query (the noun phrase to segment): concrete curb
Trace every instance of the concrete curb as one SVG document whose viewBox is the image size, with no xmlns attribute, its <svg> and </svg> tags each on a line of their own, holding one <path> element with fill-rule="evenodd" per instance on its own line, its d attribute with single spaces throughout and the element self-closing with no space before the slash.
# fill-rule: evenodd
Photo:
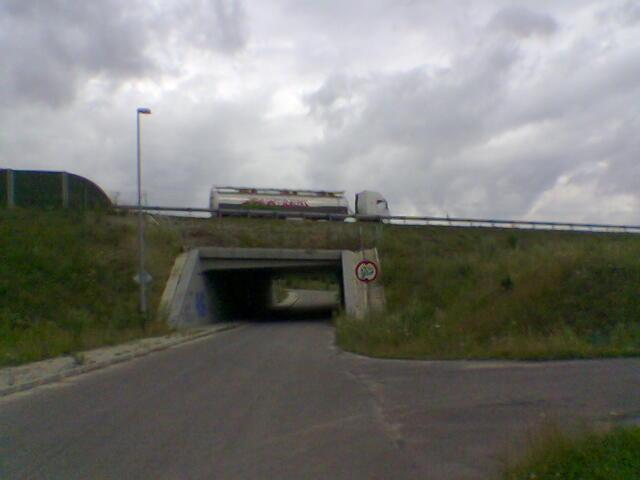
<svg viewBox="0 0 640 480">
<path fill-rule="evenodd" d="M 43 377 L 35 380 L 4 388 L 0 388 L 0 397 L 6 396 L 21 392 L 27 391 L 40 386 L 60 381 L 63 379 L 80 375 L 145 356 L 149 354 L 187 343 L 229 330 L 239 327 L 241 324 L 227 324 L 215 329 L 211 329 L 185 337 L 179 338 L 161 345 L 155 346 L 145 350 L 123 354 L 105 361 L 89 365 L 79 365 L 68 370 Z"/>
<path fill-rule="evenodd" d="M 287 293 L 287 297 L 281 302 L 275 305 L 275 307 L 280 308 L 290 308 L 294 306 L 299 300 L 299 298 L 298 294 L 288 289 Z"/>
</svg>

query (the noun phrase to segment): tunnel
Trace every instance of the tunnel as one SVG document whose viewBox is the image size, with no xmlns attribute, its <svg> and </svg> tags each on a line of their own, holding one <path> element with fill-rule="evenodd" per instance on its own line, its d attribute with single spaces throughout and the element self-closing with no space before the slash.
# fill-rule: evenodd
<svg viewBox="0 0 640 480">
<path fill-rule="evenodd" d="M 161 299 L 161 312 L 171 326 L 179 328 L 201 326 L 218 322 L 311 319 L 328 319 L 336 309 L 342 308 L 351 316 L 362 318 L 368 311 L 384 309 L 384 292 L 381 282 L 364 283 L 357 281 L 355 273 L 356 267 L 365 257 L 379 264 L 376 250 L 372 249 L 355 252 L 339 250 L 310 250 L 242 248 L 200 247 L 180 255 L 175 263 Z"/>
<path fill-rule="evenodd" d="M 212 317 L 219 321 L 267 321 L 325 319 L 330 318 L 333 312 L 343 305 L 342 276 L 339 263 L 331 266 L 286 266 L 263 268 L 212 269 L 203 272 L 207 292 L 211 300 Z M 327 288 L 329 281 L 332 288 Z"/>
</svg>

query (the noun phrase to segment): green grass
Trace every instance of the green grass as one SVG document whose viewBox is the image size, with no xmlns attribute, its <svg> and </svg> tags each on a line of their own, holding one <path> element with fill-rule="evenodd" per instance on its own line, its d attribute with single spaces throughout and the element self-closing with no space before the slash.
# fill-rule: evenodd
<svg viewBox="0 0 640 480">
<path fill-rule="evenodd" d="M 178 220 L 156 216 L 154 221 L 147 221 L 147 267 L 154 279 L 150 293 L 150 322 L 145 323 L 138 311 L 139 291 L 133 279 L 137 269 L 136 217 L 93 212 L 33 209 L 0 209 L 0 366 L 14 365 L 77 352 L 87 349 L 121 342 L 145 336 L 164 333 L 170 330 L 162 321 L 155 321 L 159 300 L 175 257 L 183 249 L 201 245 L 246 247 L 333 248 L 354 248 L 360 241 L 359 232 L 344 226 L 317 222 L 258 221 L 249 219 L 186 219 Z"/>
<path fill-rule="evenodd" d="M 599 432 L 589 431 L 571 435 L 555 427 L 548 427 L 539 431 L 532 439 L 531 446 L 517 463 L 507 467 L 501 478 L 505 480 L 631 480 L 640 479 L 640 428 L 618 428 L 608 432 Z"/>
<path fill-rule="evenodd" d="M 437 227 L 406 227 L 370 224 L 344 224 L 332 222 L 303 222 L 244 219 L 184 220 L 177 223 L 187 246 L 205 245 L 259 247 L 355 249 L 374 246 L 379 248 L 388 308 L 386 313 L 362 322 L 342 315 L 336 318 L 336 338 L 342 348 L 368 355 L 397 358 L 487 358 L 534 359 L 586 358 L 608 356 L 638 356 L 640 348 L 640 237 L 632 235 Z"/>
<path fill-rule="evenodd" d="M 135 274 L 137 249 L 134 218 L 111 216 L 98 212 L 3 209 L 0 213 L 0 365 L 12 365 L 59 355 L 166 331 L 167 327 L 157 322 L 146 323 L 138 311 L 138 289 L 132 278 Z M 150 226 L 147 235 L 149 247 L 147 266 L 155 280 L 150 290 L 150 303 L 154 312 L 174 258 L 180 248 L 179 236 L 169 229 Z"/>
<path fill-rule="evenodd" d="M 182 233 L 182 239 L 186 248 L 201 246 L 273 248 L 289 248 L 304 249 L 311 248 L 334 249 L 357 249 L 361 243 L 369 246 L 382 236 L 382 230 L 371 225 L 364 225 L 361 233 L 358 225 L 336 222 L 274 220 L 241 218 L 209 219 L 184 219 L 165 220 L 169 224 Z"/>
<path fill-rule="evenodd" d="M 529 359 L 581 358 L 605 356 L 638 356 L 640 350 L 640 236 L 434 227 L 407 227 L 327 222 L 238 219 L 172 219 L 157 217 L 159 223 L 150 222 L 148 230 L 149 249 L 148 264 L 153 275 L 152 304 L 154 310 L 177 251 L 199 246 L 351 249 L 376 246 L 380 254 L 388 308 L 386 314 L 360 322 L 340 315 L 336 320 L 336 337 L 341 348 L 369 355 L 399 358 L 496 358 Z M 0 211 L 0 364 L 19 363 L 143 335 L 137 308 L 137 289 L 132 280 L 136 266 L 135 217 L 17 209 Z M 165 327 L 148 324 L 146 331 Z M 307 277 L 302 284 L 319 283 Z"/>
<path fill-rule="evenodd" d="M 634 356 L 640 354 L 640 238 L 634 236 L 573 233 L 427 228 L 410 230 L 387 229 L 379 246 L 388 306 L 386 314 L 362 322 L 342 316 L 337 319 L 337 341 L 343 348 L 369 355 L 404 358 L 497 358 L 530 359 L 582 358 L 604 356 Z"/>
</svg>

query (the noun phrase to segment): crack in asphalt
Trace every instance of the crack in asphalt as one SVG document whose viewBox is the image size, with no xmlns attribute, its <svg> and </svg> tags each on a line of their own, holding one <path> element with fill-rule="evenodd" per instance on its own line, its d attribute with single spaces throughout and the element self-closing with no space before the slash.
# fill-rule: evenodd
<svg viewBox="0 0 640 480">
<path fill-rule="evenodd" d="M 381 426 L 384 432 L 396 448 L 402 450 L 405 445 L 405 440 L 402 433 L 400 424 L 391 420 L 389 415 L 385 413 L 383 387 L 382 383 L 376 381 L 370 376 L 347 369 L 346 372 L 349 376 L 362 384 L 369 393 L 372 406 L 375 418 Z"/>
</svg>

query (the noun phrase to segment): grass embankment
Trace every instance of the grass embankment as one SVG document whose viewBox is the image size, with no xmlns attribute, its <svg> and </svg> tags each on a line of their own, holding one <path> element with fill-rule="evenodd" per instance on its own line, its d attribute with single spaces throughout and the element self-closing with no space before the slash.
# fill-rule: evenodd
<svg viewBox="0 0 640 480">
<path fill-rule="evenodd" d="M 502 358 L 525 359 L 580 358 L 603 356 L 634 356 L 640 353 L 640 238 L 631 236 L 576 233 L 427 228 L 401 231 L 386 228 L 384 237 L 379 244 L 388 304 L 387 314 L 361 322 L 340 316 L 337 321 L 337 338 L 339 345 L 346 349 L 374 356 L 408 358 Z"/>
<path fill-rule="evenodd" d="M 405 227 L 327 222 L 304 222 L 245 219 L 183 219 L 161 221 L 161 225 L 148 225 L 148 266 L 154 278 L 151 295 L 153 313 L 174 258 L 179 249 L 199 246 L 352 249 L 377 246 L 380 252 L 388 304 L 387 314 L 363 322 L 341 317 L 337 319 L 337 340 L 344 349 L 385 357 L 442 358 L 560 358 L 632 355 L 640 354 L 640 236 L 427 227 Z M 59 212 L 1 210 L 0 221 L 0 364 L 19 363 L 131 338 L 164 327 L 151 325 L 143 333 L 137 309 L 138 291 L 132 279 L 136 269 L 135 217 Z"/>
<path fill-rule="evenodd" d="M 502 358 L 525 359 L 578 358 L 605 356 L 632 356 L 640 354 L 640 237 L 632 235 L 575 233 L 568 232 L 432 227 L 409 227 L 319 222 L 294 222 L 240 219 L 202 221 L 186 220 L 179 222 L 187 246 L 208 245 L 253 247 L 354 249 L 377 246 L 380 252 L 388 306 L 386 314 L 362 322 L 342 316 L 337 319 L 337 342 L 345 349 L 376 356 L 404 358 Z"/>
<path fill-rule="evenodd" d="M 321 248 L 355 248 L 359 241 L 359 232 L 345 225 L 238 219 L 172 219 L 156 216 L 157 222 L 147 221 L 147 269 L 154 278 L 150 291 L 149 323 L 145 323 L 138 311 L 139 289 L 132 279 L 137 272 L 136 217 L 93 212 L 19 209 L 0 209 L 0 366 L 19 364 L 165 332 L 169 328 L 161 322 L 155 321 L 159 300 L 175 257 L 181 249 L 202 245 L 236 247 Z M 283 284 L 290 288 L 291 280 L 286 279 Z M 305 285 L 317 279 L 303 279 Z"/>
<path fill-rule="evenodd" d="M 382 230 L 370 224 L 361 225 L 337 222 L 295 221 L 238 218 L 212 219 L 199 219 L 191 218 L 177 219 L 170 220 L 172 226 L 181 232 L 183 242 L 186 248 L 205 246 L 257 248 L 334 249 L 358 249 L 361 242 L 366 246 L 371 245 L 378 239 L 382 239 Z"/>
<path fill-rule="evenodd" d="M 640 428 L 619 428 L 605 433 L 592 432 L 570 435 L 555 427 L 542 428 L 533 439 L 531 447 L 520 461 L 507 468 L 501 479 L 506 480 L 630 480 L 640 478 Z"/>
<path fill-rule="evenodd" d="M 168 329 L 162 323 L 154 322 L 145 323 L 138 311 L 138 288 L 132 279 L 136 272 L 137 251 L 135 218 L 77 211 L 2 210 L 0 214 L 0 365 L 19 364 L 162 332 Z M 149 225 L 147 234 L 148 242 L 147 267 L 154 279 L 150 292 L 151 312 L 155 311 L 174 258 L 180 248 L 179 238 L 172 230 Z"/>
</svg>

